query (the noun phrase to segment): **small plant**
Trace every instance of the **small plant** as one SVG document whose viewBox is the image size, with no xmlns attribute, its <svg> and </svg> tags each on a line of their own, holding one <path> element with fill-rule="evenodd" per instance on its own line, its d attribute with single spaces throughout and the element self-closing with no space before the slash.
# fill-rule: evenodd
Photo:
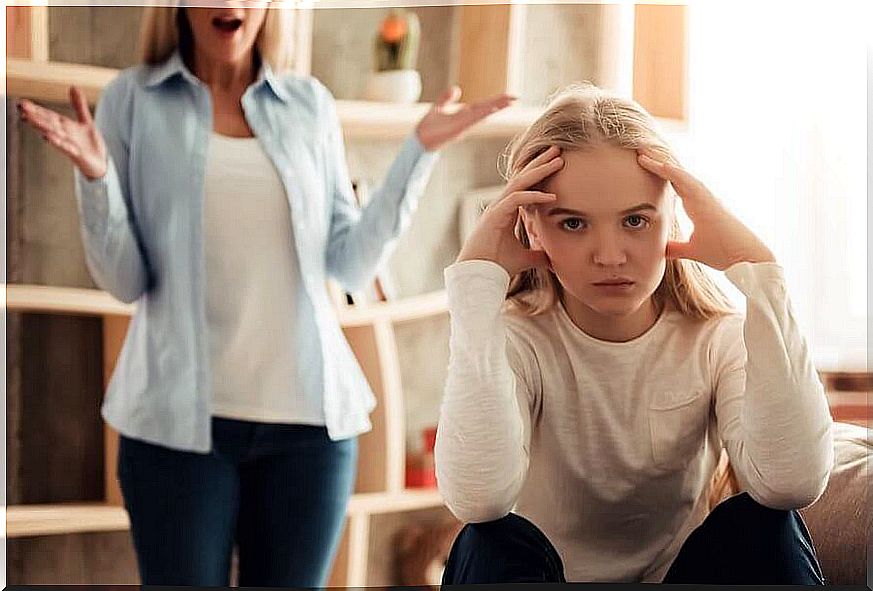
<svg viewBox="0 0 873 591">
<path fill-rule="evenodd" d="M 376 72 L 414 69 L 417 61 L 420 37 L 420 23 L 416 14 L 401 8 L 393 8 L 382 22 L 375 43 Z"/>
</svg>

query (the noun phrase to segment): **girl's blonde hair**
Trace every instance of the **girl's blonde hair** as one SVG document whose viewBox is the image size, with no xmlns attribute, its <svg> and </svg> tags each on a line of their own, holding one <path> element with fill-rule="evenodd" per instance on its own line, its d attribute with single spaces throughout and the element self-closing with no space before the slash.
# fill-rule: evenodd
<svg viewBox="0 0 873 591">
<path fill-rule="evenodd" d="M 140 36 L 140 46 L 141 62 L 148 64 L 158 64 L 167 60 L 178 47 L 185 54 L 193 49 L 193 38 L 190 26 L 183 6 L 166 7 L 148 6 L 144 10 Z M 290 9 L 269 8 L 255 42 L 255 47 L 260 58 L 268 63 L 275 72 L 280 73 L 291 69 L 293 57 L 293 25 L 294 11 Z"/>
<path fill-rule="evenodd" d="M 606 144 L 630 150 L 646 147 L 672 162 L 677 162 L 674 154 L 656 129 L 656 122 L 639 104 L 587 83 L 570 85 L 554 95 L 545 111 L 528 129 L 513 140 L 503 154 L 504 176 L 508 179 L 516 175 L 531 161 L 553 145 L 564 151 L 579 151 Z M 669 304 L 686 316 L 703 320 L 731 313 L 734 309 L 725 295 L 697 262 L 685 259 L 667 259 L 664 277 L 653 295 L 660 309 Z M 551 309 L 562 297 L 562 287 L 552 270 L 534 267 L 512 277 L 506 298 L 512 306 L 528 314 L 539 314 Z M 518 238 L 526 247 L 530 247 L 530 241 L 520 215 L 515 231 Z M 679 222 L 674 218 L 669 237 L 674 240 L 682 240 Z"/>
</svg>

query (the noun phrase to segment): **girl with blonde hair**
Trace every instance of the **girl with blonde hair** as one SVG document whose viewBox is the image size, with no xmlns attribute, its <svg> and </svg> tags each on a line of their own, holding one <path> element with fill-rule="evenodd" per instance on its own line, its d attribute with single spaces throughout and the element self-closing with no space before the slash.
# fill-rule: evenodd
<svg viewBox="0 0 873 591">
<path fill-rule="evenodd" d="M 801 584 L 823 583 L 809 534 L 797 510 L 814 502 L 826 486 L 833 459 L 830 411 L 805 341 L 794 320 L 782 270 L 770 249 L 737 219 L 693 176 L 680 166 L 649 114 L 637 103 L 585 83 L 566 88 L 508 149 L 508 182 L 502 196 L 485 211 L 454 264 L 444 271 L 451 315 L 451 356 L 436 445 L 437 479 L 448 507 L 466 525 L 453 545 L 443 583 L 499 583 L 540 581 Z M 709 485 L 723 448 L 727 453 L 740 491 L 708 511 Z M 701 265 L 720 271 L 747 297 L 746 315 L 735 312 Z M 684 242 L 675 214 L 679 198 L 695 229 Z"/>
<path fill-rule="evenodd" d="M 382 184 L 365 208 L 359 211 L 349 179 L 336 103 L 328 89 L 314 78 L 290 73 L 292 12 L 268 8 L 268 2 L 214 2 L 195 9 L 186 1 L 173 8 L 146 7 L 142 25 L 142 64 L 122 71 L 103 91 L 93 119 L 81 90 L 71 87 L 74 120 L 27 101 L 19 102 L 20 116 L 74 163 L 76 195 L 87 264 L 96 284 L 120 300 L 137 304 L 101 413 L 120 434 L 118 473 L 143 585 L 228 586 L 233 548 L 238 548 L 240 586 L 324 586 L 337 547 L 355 477 L 358 435 L 369 430 L 374 398 L 338 324 L 325 283 L 330 276 L 352 291 L 366 284 L 410 220 L 441 147 L 489 114 L 509 105 L 513 97 L 501 95 L 452 110 L 460 89 L 449 89 L 406 137 Z"/>
</svg>

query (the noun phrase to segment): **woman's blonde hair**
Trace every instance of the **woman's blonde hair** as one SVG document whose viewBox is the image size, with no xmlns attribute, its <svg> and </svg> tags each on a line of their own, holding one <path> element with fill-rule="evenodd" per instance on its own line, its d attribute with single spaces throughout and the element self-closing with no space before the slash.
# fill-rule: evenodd
<svg viewBox="0 0 873 591">
<path fill-rule="evenodd" d="M 141 61 L 147 64 L 158 64 L 167 60 L 178 47 L 184 54 L 193 48 L 193 37 L 184 7 L 148 6 L 144 10 L 140 36 L 140 45 Z M 255 42 L 255 47 L 260 58 L 268 63 L 275 72 L 280 73 L 291 69 L 293 57 L 293 23 L 294 13 L 293 9 L 277 8 L 269 8 Z"/>
<path fill-rule="evenodd" d="M 554 95 L 543 114 L 524 132 L 514 139 L 503 154 L 504 176 L 509 179 L 516 175 L 531 161 L 551 146 L 557 146 L 563 151 L 578 151 L 606 144 L 630 150 L 646 147 L 673 162 L 677 160 L 666 142 L 657 131 L 654 119 L 636 102 L 619 96 L 588 83 L 578 83 L 565 88 Z M 704 320 L 734 312 L 729 300 L 697 262 L 685 259 L 668 259 L 664 276 L 653 296 L 660 309 L 668 303 L 688 317 Z M 512 277 L 506 298 L 512 306 L 528 314 L 539 314 L 551 309 L 562 297 L 562 287 L 552 270 L 534 267 Z M 530 241 L 520 215 L 515 233 L 525 247 L 530 247 Z M 669 237 L 674 240 L 682 240 L 679 222 L 674 218 Z"/>
</svg>

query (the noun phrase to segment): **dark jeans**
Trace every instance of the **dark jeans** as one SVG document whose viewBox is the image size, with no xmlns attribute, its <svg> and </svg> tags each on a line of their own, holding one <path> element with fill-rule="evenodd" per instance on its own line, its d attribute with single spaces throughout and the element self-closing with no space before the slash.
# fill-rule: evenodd
<svg viewBox="0 0 873 591">
<path fill-rule="evenodd" d="M 271 424 L 213 418 L 213 450 L 209 455 L 180 451 L 121 436 L 118 471 L 143 585 L 228 586 L 233 543 L 238 547 L 240 586 L 324 586 L 343 526 L 347 502 L 353 489 L 357 455 L 357 439 L 330 441 L 325 428 L 300 425 Z"/>
<path fill-rule="evenodd" d="M 684 584 L 787 584 L 816 585 L 823 584 L 823 578 L 808 530 L 797 511 L 779 511 L 762 506 L 745 493 L 729 498 L 717 505 L 704 521 L 686 540 L 664 579 L 663 583 Z M 545 535 L 531 522 L 514 513 L 496 521 L 465 526 L 454 543 L 443 576 L 443 585 L 483 583 L 547 582 L 565 582 L 563 565 L 560 556 Z"/>
</svg>

